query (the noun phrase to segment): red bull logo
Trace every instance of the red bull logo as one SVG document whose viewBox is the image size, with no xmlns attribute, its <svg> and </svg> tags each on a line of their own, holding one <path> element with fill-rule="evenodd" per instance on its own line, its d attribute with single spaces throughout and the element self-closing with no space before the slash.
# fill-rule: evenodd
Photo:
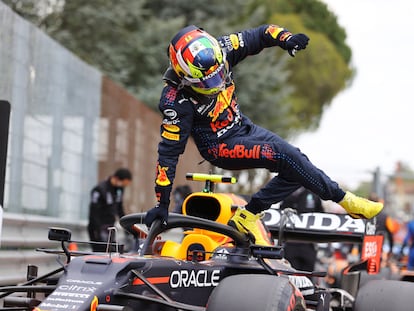
<svg viewBox="0 0 414 311">
<path fill-rule="evenodd" d="M 168 167 L 162 167 L 159 165 L 157 165 L 157 175 L 156 184 L 162 186 L 167 186 L 171 184 L 171 183 L 167 175 L 167 173 Z"/>
<path fill-rule="evenodd" d="M 276 25 L 271 25 L 266 29 L 265 33 L 268 34 L 269 34 L 273 37 L 272 38 L 276 39 L 280 32 L 284 30 L 283 28 Z"/>
<path fill-rule="evenodd" d="M 208 116 L 212 118 L 212 122 L 215 122 L 218 118 L 230 105 L 233 94 L 235 89 L 235 85 L 231 85 L 231 86 L 227 88 L 219 94 L 215 105 L 213 109 L 209 112 Z"/>
<path fill-rule="evenodd" d="M 98 300 L 97 296 L 94 296 L 94 297 L 91 303 L 90 307 L 90 311 L 96 311 L 97 309 L 98 304 Z"/>
<path fill-rule="evenodd" d="M 223 143 L 219 145 L 219 157 L 225 158 L 240 159 L 259 159 L 260 157 L 260 152 L 261 146 L 259 145 L 254 145 L 252 149 L 245 148 L 247 147 L 243 145 L 236 145 L 231 149 L 227 148 L 227 144 Z"/>
</svg>

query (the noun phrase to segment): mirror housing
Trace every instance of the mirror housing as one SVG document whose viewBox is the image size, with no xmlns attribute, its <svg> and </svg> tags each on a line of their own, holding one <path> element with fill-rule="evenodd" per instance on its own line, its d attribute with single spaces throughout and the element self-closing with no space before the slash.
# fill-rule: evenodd
<svg viewBox="0 0 414 311">
<path fill-rule="evenodd" d="M 69 241 L 71 238 L 71 232 L 69 229 L 54 227 L 50 227 L 49 230 L 48 235 L 48 239 L 54 241 Z"/>
</svg>

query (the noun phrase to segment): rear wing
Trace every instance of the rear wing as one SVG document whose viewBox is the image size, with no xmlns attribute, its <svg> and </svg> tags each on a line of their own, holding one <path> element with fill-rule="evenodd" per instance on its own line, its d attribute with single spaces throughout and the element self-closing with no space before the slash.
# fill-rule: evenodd
<svg viewBox="0 0 414 311">
<path fill-rule="evenodd" d="M 290 211 L 271 208 L 265 211 L 264 221 L 274 238 L 282 238 L 282 240 L 292 240 L 318 243 L 335 242 L 343 242 L 362 243 L 365 235 L 375 235 L 376 219 L 369 220 L 355 219 L 346 214 L 322 213 L 308 213 L 296 214 Z M 283 228 L 281 233 L 281 227 Z"/>
</svg>

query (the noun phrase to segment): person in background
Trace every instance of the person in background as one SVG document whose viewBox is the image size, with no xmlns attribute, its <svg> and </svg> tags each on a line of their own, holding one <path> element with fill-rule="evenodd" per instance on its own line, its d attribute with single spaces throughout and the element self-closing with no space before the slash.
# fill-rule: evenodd
<svg viewBox="0 0 414 311">
<path fill-rule="evenodd" d="M 314 243 L 303 242 L 287 241 L 284 246 L 285 257 L 295 269 L 307 271 L 313 271 L 314 269 L 317 257 L 317 249 Z M 301 187 L 290 195 L 280 203 L 280 209 L 291 208 L 295 209 L 298 214 L 316 212 L 324 212 L 322 205 L 322 200 L 312 192 L 302 187 Z"/>
<path fill-rule="evenodd" d="M 385 210 L 385 207 L 376 217 L 377 222 L 376 225 L 376 234 L 383 234 L 386 242 L 388 243 L 389 249 L 387 256 L 387 260 L 391 258 L 393 253 L 394 241 L 394 234 L 398 231 L 400 226 L 397 221 L 390 216 L 388 214 Z M 376 193 L 371 193 L 369 197 L 370 200 L 379 202 L 381 201 Z"/>
<path fill-rule="evenodd" d="M 173 193 L 174 202 L 175 204 L 174 208 L 172 212 L 182 214 L 182 205 L 184 201 L 187 197 L 189 195 L 192 193 L 192 190 L 190 186 L 188 185 L 179 185 L 181 186 L 177 186 Z"/>
<path fill-rule="evenodd" d="M 119 168 L 110 176 L 93 187 L 90 194 L 89 215 L 88 231 L 90 240 L 92 242 L 107 242 L 108 238 L 108 228 L 114 226 L 116 219 L 124 216 L 123 200 L 124 188 L 130 185 L 132 181 L 132 173 L 127 168 Z M 92 251 L 101 252 L 106 250 L 106 245 L 92 244 Z"/>
<path fill-rule="evenodd" d="M 245 207 L 237 209 L 228 223 L 241 232 L 247 234 L 255 244 L 272 245 L 260 223 L 261 213 L 275 203 L 282 201 L 290 194 L 302 186 L 317 194 L 322 200 L 331 200 L 338 203 L 353 217 L 371 218 L 378 214 L 383 207 L 381 203 L 369 201 L 344 190 L 311 162 L 305 154 L 276 134 L 255 124 L 241 112 L 236 93 L 236 87 L 233 68 L 249 56 L 257 55 L 266 48 L 279 47 L 294 57 L 298 51 L 303 50 L 308 46 L 309 37 L 303 33 L 294 34 L 279 25 L 269 24 L 224 35 L 216 38 L 201 28 L 191 25 L 180 30 L 171 40 L 168 50 L 170 65 L 163 76 L 164 84 L 159 104 L 159 108 L 163 116 L 160 132 L 161 140 L 158 146 L 158 160 L 156 166 L 155 191 L 157 202 L 155 206 L 146 213 L 145 223 L 149 228 L 155 219 L 159 219 L 162 225 L 167 226 L 170 198 L 179 158 L 184 151 L 189 137 L 192 137 L 202 157 L 214 166 L 228 170 L 263 168 L 278 174 L 261 189 L 253 195 Z M 345 151 L 349 143 L 345 137 L 336 137 L 343 142 Z M 261 72 L 254 72 L 253 77 Z"/>
<path fill-rule="evenodd" d="M 407 223 L 407 232 L 402 244 L 400 254 L 402 257 L 405 246 L 406 247 L 407 245 L 409 249 L 408 258 L 407 269 L 410 270 L 414 270 L 414 220 L 412 220 Z"/>
</svg>

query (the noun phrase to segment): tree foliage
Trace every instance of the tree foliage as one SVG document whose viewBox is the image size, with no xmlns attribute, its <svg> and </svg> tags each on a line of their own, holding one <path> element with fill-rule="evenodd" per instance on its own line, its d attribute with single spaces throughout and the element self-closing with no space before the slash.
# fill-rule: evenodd
<svg viewBox="0 0 414 311">
<path fill-rule="evenodd" d="M 327 10 L 327 6 L 318 0 L 236 0 L 232 1 L 170 0 L 90 0 L 2 0 L 17 12 L 41 28 L 88 63 L 98 68 L 114 80 L 123 85 L 132 93 L 154 109 L 157 105 L 162 85 L 161 77 L 168 64 L 166 51 L 170 38 L 182 27 L 189 24 L 195 24 L 215 35 L 219 35 L 266 23 L 276 23 L 294 32 L 303 32 L 310 36 L 311 40 L 308 48 L 293 59 L 284 51 L 278 48 L 265 50 L 260 56 L 248 58 L 243 64 L 235 69 L 239 100 L 243 112 L 257 123 L 285 137 L 318 126 L 324 108 L 351 81 L 353 72 L 350 66 L 351 51 L 345 41 L 346 33 L 337 23 L 335 15 Z"/>
<path fill-rule="evenodd" d="M 292 33 L 303 32 L 311 38 L 308 48 L 293 58 L 279 48 L 267 49 L 258 56 L 247 58 L 242 65 L 235 68 L 238 96 L 242 111 L 255 122 L 285 137 L 292 136 L 299 132 L 317 127 L 325 106 L 330 104 L 333 98 L 352 81 L 353 70 L 350 66 L 351 51 L 346 42 L 346 33 L 338 23 L 335 15 L 327 9 L 326 5 L 318 0 L 237 0 L 229 1 L 213 0 L 209 1 L 199 0 L 116 0 L 2 0 L 18 13 L 42 29 L 85 61 L 95 67 L 126 88 L 144 102 L 155 109 L 157 105 L 162 86 L 162 75 L 168 64 L 166 50 L 171 37 L 181 28 L 189 24 L 196 24 L 216 36 L 267 23 L 274 23 L 289 29 Z M 241 180 L 239 193 L 252 193 L 273 175 L 266 170 L 246 170 L 231 173 Z M 218 168 L 218 173 L 226 173 Z"/>
</svg>

